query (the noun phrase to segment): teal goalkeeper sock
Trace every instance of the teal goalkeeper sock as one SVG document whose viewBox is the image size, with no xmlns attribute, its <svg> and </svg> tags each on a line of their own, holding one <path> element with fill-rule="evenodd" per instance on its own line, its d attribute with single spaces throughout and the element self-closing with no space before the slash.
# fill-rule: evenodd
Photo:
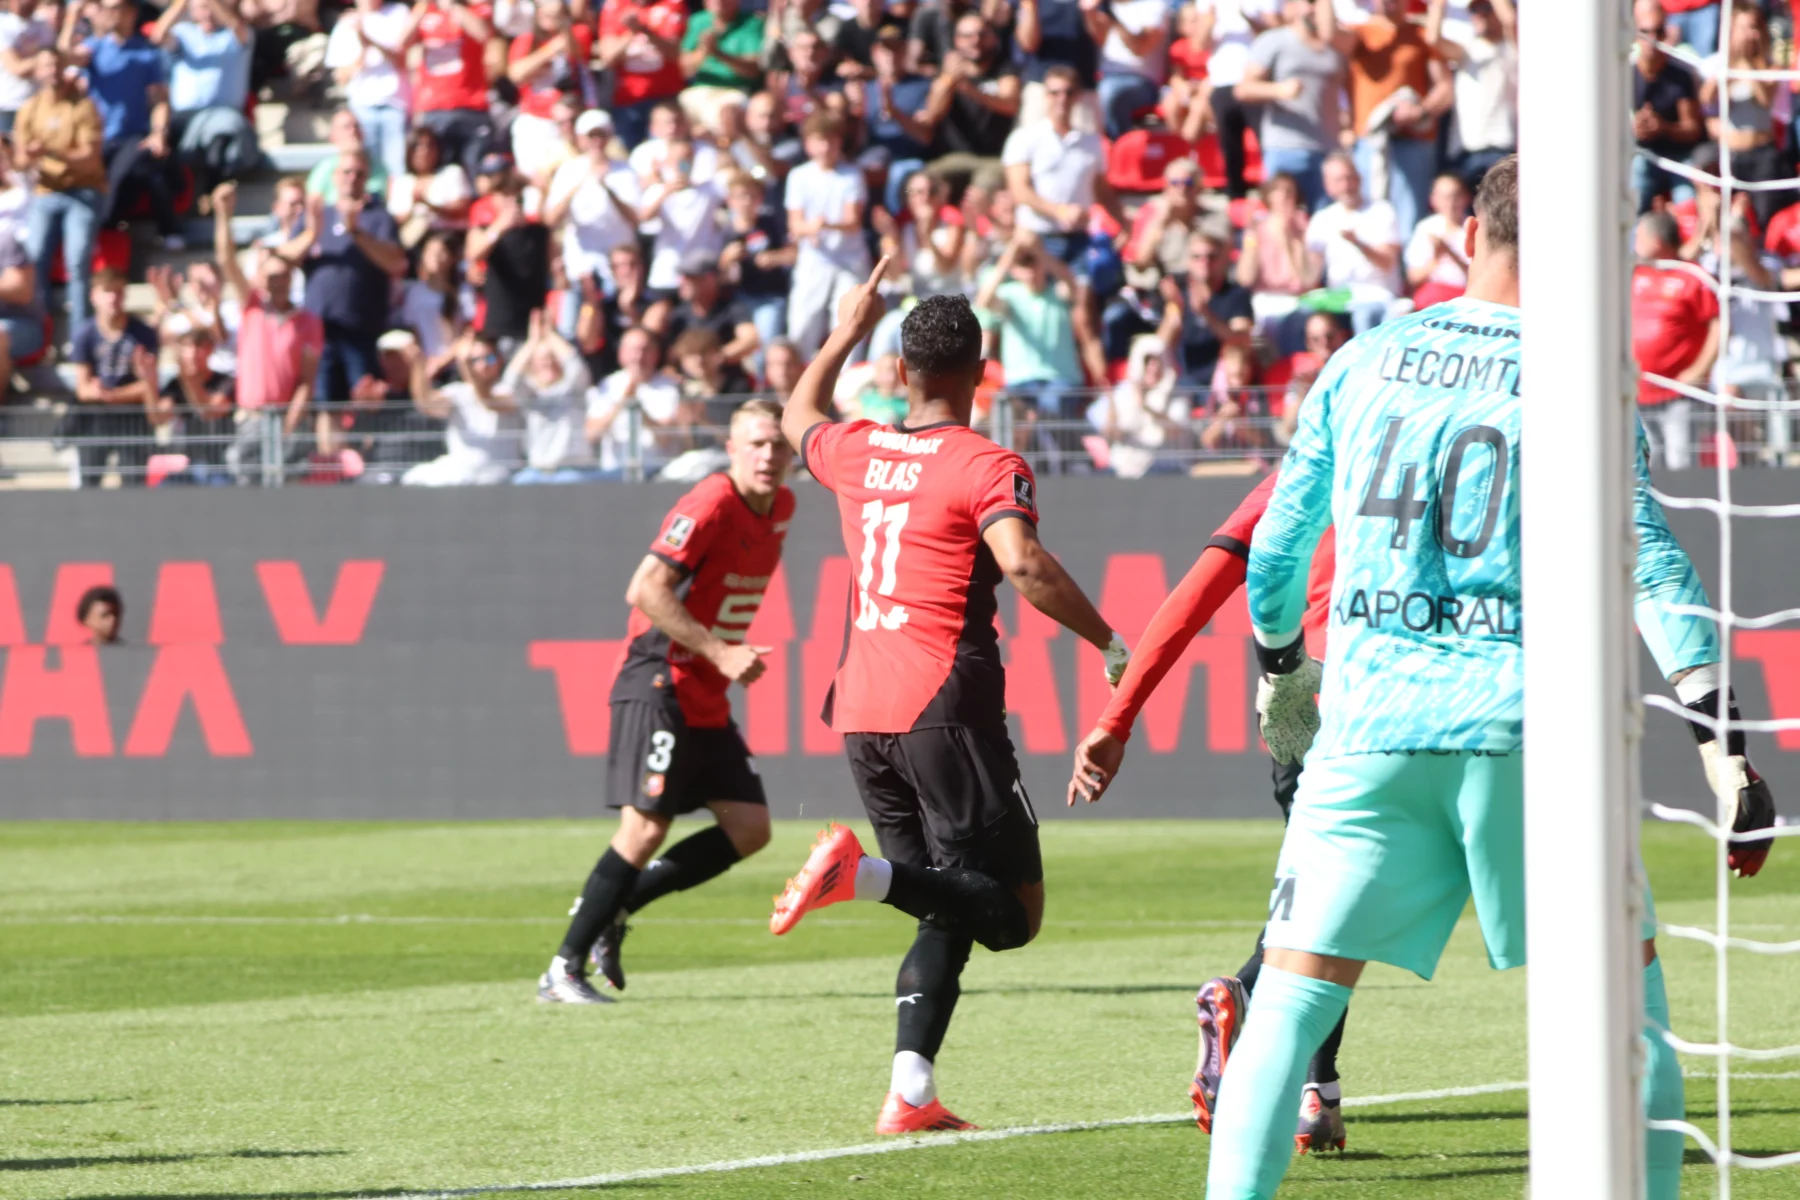
<svg viewBox="0 0 1800 1200">
<path fill-rule="evenodd" d="M 1670 1013 L 1660 956 L 1644 968 L 1646 1069 L 1643 1084 L 1643 1102 L 1648 1118 L 1660 1120 L 1684 1120 L 1685 1105 L 1683 1078 L 1676 1053 L 1659 1034 L 1670 1026 Z M 1679 1133 L 1649 1130 L 1646 1138 L 1647 1200 L 1675 1200 L 1679 1196 L 1681 1171 L 1686 1139 Z"/>
<path fill-rule="evenodd" d="M 1264 963 L 1255 992 L 1254 1009 L 1228 1063 L 1217 1101 L 1208 1177 L 1207 1200 L 1271 1200 L 1292 1157 L 1294 1128 L 1307 1064 L 1346 1009 L 1351 993 L 1349 988 L 1276 969 Z"/>
</svg>

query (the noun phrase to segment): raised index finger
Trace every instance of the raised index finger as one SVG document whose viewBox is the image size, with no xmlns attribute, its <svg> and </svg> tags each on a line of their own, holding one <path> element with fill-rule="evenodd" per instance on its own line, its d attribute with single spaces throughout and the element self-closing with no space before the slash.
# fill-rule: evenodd
<svg viewBox="0 0 1800 1200">
<path fill-rule="evenodd" d="M 883 255 L 881 259 L 877 262 L 867 282 L 869 286 L 873 287 L 884 277 L 890 260 L 891 255 Z"/>
</svg>

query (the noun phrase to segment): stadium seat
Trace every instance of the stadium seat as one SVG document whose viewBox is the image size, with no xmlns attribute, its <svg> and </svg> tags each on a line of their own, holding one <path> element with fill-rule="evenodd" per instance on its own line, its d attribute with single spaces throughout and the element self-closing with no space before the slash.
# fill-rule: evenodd
<svg viewBox="0 0 1800 1200">
<path fill-rule="evenodd" d="M 54 317 L 47 312 L 43 319 L 43 344 L 34 352 L 14 359 L 14 370 L 37 366 L 46 360 L 52 348 L 54 336 Z"/>
<path fill-rule="evenodd" d="M 1177 134 L 1164 129 L 1134 129 L 1112 143 L 1107 159 L 1107 180 L 1118 191 L 1143 193 L 1154 192 L 1162 188 L 1164 174 L 1169 163 L 1190 155 L 1192 146 Z"/>
<path fill-rule="evenodd" d="M 1792 205 L 1777 213 L 1772 219 L 1764 238 L 1765 249 L 1786 261 L 1800 254 L 1800 205 Z"/>
<path fill-rule="evenodd" d="M 129 272 L 132 257 L 130 236 L 127 231 L 108 229 L 98 232 L 92 266 L 95 271 L 108 268 Z M 67 284 L 68 278 L 60 253 L 53 257 L 49 274 L 51 284 Z"/>
</svg>

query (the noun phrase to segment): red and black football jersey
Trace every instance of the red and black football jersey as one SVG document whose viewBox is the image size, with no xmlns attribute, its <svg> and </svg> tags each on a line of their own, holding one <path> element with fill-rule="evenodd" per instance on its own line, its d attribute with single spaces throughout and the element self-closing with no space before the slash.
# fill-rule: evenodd
<svg viewBox="0 0 1800 1200">
<path fill-rule="evenodd" d="M 666 516 L 649 552 L 687 576 L 683 601 L 691 616 L 723 641 L 743 642 L 777 566 L 796 502 L 791 491 L 781 487 L 768 517 L 755 513 L 725 473 L 709 476 L 681 498 Z M 688 725 L 699 729 L 730 724 L 729 683 L 712 665 L 671 640 L 634 607 L 630 616 L 627 644 L 611 695 L 612 700 L 655 700 L 672 687 Z"/>
<path fill-rule="evenodd" d="M 846 645 L 824 716 L 837 732 L 896 733 L 952 725 L 1004 729 L 1004 675 L 995 622 L 1000 569 L 981 536 L 994 521 L 1011 518 L 1038 521 L 1034 477 L 1022 457 L 962 425 L 946 423 L 911 429 L 866 421 L 812 426 L 801 447 L 807 467 L 818 481 L 836 494 L 853 577 Z"/>
<path fill-rule="evenodd" d="M 1318 544 L 1309 572 L 1308 603 L 1303 623 L 1308 652 L 1312 657 L 1323 660 L 1326 652 L 1326 637 L 1335 560 L 1334 529 L 1328 528 Z M 1278 473 L 1271 473 L 1245 497 L 1231 515 L 1215 532 L 1208 545 L 1226 550 L 1247 561 L 1255 527 L 1263 516 L 1278 479 Z"/>
</svg>

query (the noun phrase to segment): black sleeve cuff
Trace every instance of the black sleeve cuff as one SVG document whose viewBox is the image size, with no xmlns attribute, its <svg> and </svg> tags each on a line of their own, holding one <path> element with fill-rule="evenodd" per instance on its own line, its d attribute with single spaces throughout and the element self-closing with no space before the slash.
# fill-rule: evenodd
<svg viewBox="0 0 1800 1200">
<path fill-rule="evenodd" d="M 677 571 L 684 580 L 693 574 L 693 567 L 658 550 L 651 550 L 651 556 Z"/>
<path fill-rule="evenodd" d="M 1257 642 L 1256 648 L 1260 669 L 1266 675 L 1286 675 L 1298 670 L 1306 658 L 1304 633 L 1289 644 L 1281 647 L 1269 647 Z"/>
<path fill-rule="evenodd" d="M 1247 561 L 1250 553 L 1250 545 L 1236 538 L 1220 534 L 1211 538 L 1207 544 L 1208 548 L 1218 548 Z"/>
<path fill-rule="evenodd" d="M 1718 718 L 1720 694 L 1716 688 L 1700 699 L 1684 706 L 1689 711 L 1696 714 L 1701 720 L 1690 720 L 1689 724 L 1698 743 L 1703 745 L 1716 740 L 1715 730 L 1711 722 Z M 1729 756 L 1742 756 L 1746 755 L 1746 741 L 1744 731 L 1735 727 L 1726 731 L 1726 749 Z M 1741 720 L 1741 714 L 1733 690 L 1727 699 L 1726 714 L 1728 720 L 1735 723 Z"/>
<path fill-rule="evenodd" d="M 810 447 L 815 435 L 830 425 L 830 421 L 819 421 L 808 427 L 803 434 L 800 449 L 800 455 L 803 467 L 818 480 L 818 472 L 813 469 L 810 460 Z"/>
</svg>

